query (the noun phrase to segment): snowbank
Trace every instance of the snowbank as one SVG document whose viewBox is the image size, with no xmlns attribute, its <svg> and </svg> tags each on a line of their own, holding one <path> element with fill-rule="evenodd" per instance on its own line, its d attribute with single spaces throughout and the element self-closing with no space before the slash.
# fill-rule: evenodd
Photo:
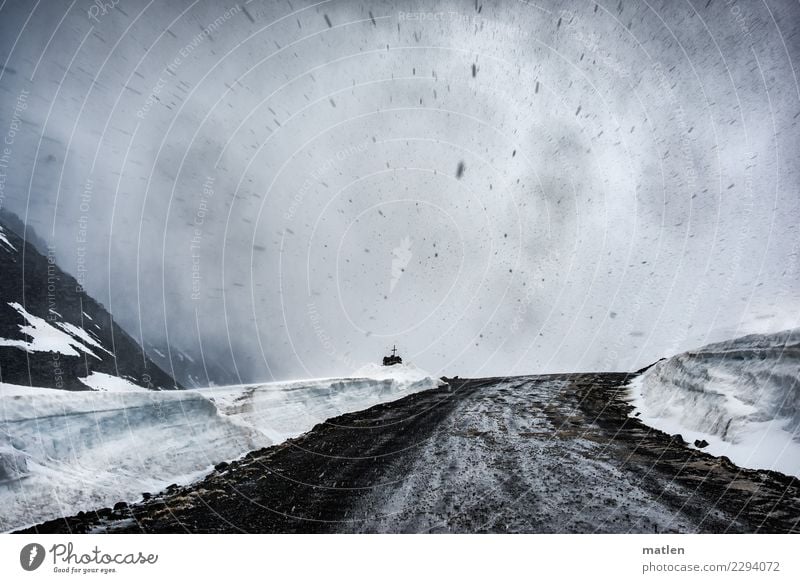
<svg viewBox="0 0 800 583">
<path fill-rule="evenodd" d="M 705 440 L 710 444 L 703 449 L 714 455 L 724 455 L 742 467 L 773 470 L 800 477 L 800 329 L 771 335 L 753 335 L 724 343 L 710 345 L 696 351 L 681 354 L 656 364 L 631 383 L 633 403 L 643 422 L 671 434 L 680 433 L 686 441 Z"/>
<path fill-rule="evenodd" d="M 411 382 L 423 380 L 432 376 L 429 373 L 421 369 L 410 363 L 388 366 L 382 366 L 378 364 L 371 363 L 363 366 L 352 373 L 351 378 L 365 378 L 378 380 L 393 379 Z"/>
<path fill-rule="evenodd" d="M 93 375 L 89 383 L 111 390 L 75 392 L 0 384 L 0 532 L 85 510 L 112 505 L 118 501 L 136 501 L 143 492 L 158 492 L 171 483 L 189 483 L 205 475 L 216 464 L 303 433 L 324 420 L 435 387 L 439 381 L 427 377 L 411 380 L 398 372 L 398 376 L 381 379 L 349 378 L 219 387 L 186 391 L 159 391 L 135 390 L 135 385 L 116 383 L 110 388 L 106 380 Z"/>
</svg>

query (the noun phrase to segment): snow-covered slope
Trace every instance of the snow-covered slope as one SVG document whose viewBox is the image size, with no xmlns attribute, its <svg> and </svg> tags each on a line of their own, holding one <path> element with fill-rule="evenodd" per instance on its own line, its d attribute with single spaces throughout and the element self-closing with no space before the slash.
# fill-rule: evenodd
<svg viewBox="0 0 800 583">
<path fill-rule="evenodd" d="M 680 433 L 686 441 L 705 440 L 709 445 L 703 449 L 715 455 L 724 455 L 740 466 L 761 469 L 771 469 L 800 477 L 800 329 L 766 335 L 752 335 L 681 354 L 655 364 L 631 384 L 634 404 L 642 422 L 672 434 Z"/>
<path fill-rule="evenodd" d="M 411 382 L 425 379 L 431 376 L 429 373 L 417 367 L 412 363 L 408 363 L 390 366 L 384 366 L 372 363 L 364 365 L 352 373 L 352 378 L 366 378 L 378 380 L 391 379 L 401 380 Z"/>
<path fill-rule="evenodd" d="M 329 418 L 365 408 L 437 386 L 439 381 L 417 373 L 417 378 L 409 379 L 409 371 L 393 367 L 395 375 L 382 378 L 345 378 L 220 387 L 183 391 L 136 391 L 131 385 L 105 391 L 74 392 L 0 384 L 0 532 L 60 516 L 122 502 L 138 500 L 144 492 L 157 492 L 172 483 L 188 483 L 207 473 L 213 465 L 298 435 Z"/>
<path fill-rule="evenodd" d="M 133 385 L 155 389 L 181 388 L 162 368 L 148 358 L 137 342 L 118 326 L 106 308 L 84 292 L 80 281 L 61 270 L 55 262 L 54 253 L 14 215 L 4 211 L 0 215 L 0 382 L 78 391 L 97 390 Z M 28 238 L 30 234 L 38 244 L 34 246 Z"/>
</svg>

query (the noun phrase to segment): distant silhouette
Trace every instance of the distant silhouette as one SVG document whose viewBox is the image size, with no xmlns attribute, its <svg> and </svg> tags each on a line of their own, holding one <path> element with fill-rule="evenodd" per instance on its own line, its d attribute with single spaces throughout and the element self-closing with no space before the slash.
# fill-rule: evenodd
<svg viewBox="0 0 800 583">
<path fill-rule="evenodd" d="M 402 358 L 396 354 L 397 352 L 396 346 L 393 346 L 392 355 L 383 357 L 383 366 L 391 366 L 397 364 L 402 364 Z"/>
</svg>

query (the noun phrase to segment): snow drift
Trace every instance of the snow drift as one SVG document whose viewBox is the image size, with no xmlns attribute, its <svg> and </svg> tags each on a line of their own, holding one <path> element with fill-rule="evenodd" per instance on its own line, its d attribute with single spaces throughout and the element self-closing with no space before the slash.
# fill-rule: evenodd
<svg viewBox="0 0 800 583">
<path fill-rule="evenodd" d="M 679 433 L 686 441 L 705 440 L 709 445 L 703 449 L 714 455 L 724 455 L 742 467 L 776 470 L 786 474 L 800 476 L 800 329 L 774 334 L 748 336 L 727 342 L 709 345 L 698 350 L 680 354 L 656 364 L 631 383 L 633 403 L 643 422 L 671 434 Z"/>
<path fill-rule="evenodd" d="M 134 385 L 102 387 L 103 377 L 94 377 L 91 384 L 100 390 L 78 392 L 0 384 L 0 530 L 6 531 L 76 512 L 140 499 L 143 492 L 158 492 L 172 483 L 188 483 L 205 475 L 216 464 L 300 434 L 331 417 L 363 409 L 437 386 L 440 382 L 406 367 L 392 367 L 391 373 L 376 370 L 378 378 L 342 378 L 219 387 L 186 391 L 163 391 L 131 390 Z"/>
</svg>

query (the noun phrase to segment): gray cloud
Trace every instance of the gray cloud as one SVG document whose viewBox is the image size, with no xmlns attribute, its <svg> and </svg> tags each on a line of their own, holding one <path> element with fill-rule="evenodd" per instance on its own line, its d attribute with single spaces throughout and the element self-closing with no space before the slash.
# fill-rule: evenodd
<svg viewBox="0 0 800 583">
<path fill-rule="evenodd" d="M 7 3 L 0 17 L 1 133 L 16 125 L 1 201 L 57 246 L 57 261 L 73 275 L 85 266 L 86 287 L 134 337 L 156 346 L 166 345 L 234 367 L 243 379 L 339 374 L 376 359 L 395 341 L 409 359 L 430 371 L 464 375 L 635 368 L 672 352 L 750 332 L 764 332 L 798 326 L 797 128 L 800 94 L 794 70 L 798 8 L 793 3 L 621 4 L 513 3 L 407 2 L 248 3 L 180 2 L 153 4 L 122 0 L 113 9 L 88 12 L 94 4 L 49 4 Z M 28 91 L 27 107 L 15 117 L 15 103 Z"/>
</svg>

